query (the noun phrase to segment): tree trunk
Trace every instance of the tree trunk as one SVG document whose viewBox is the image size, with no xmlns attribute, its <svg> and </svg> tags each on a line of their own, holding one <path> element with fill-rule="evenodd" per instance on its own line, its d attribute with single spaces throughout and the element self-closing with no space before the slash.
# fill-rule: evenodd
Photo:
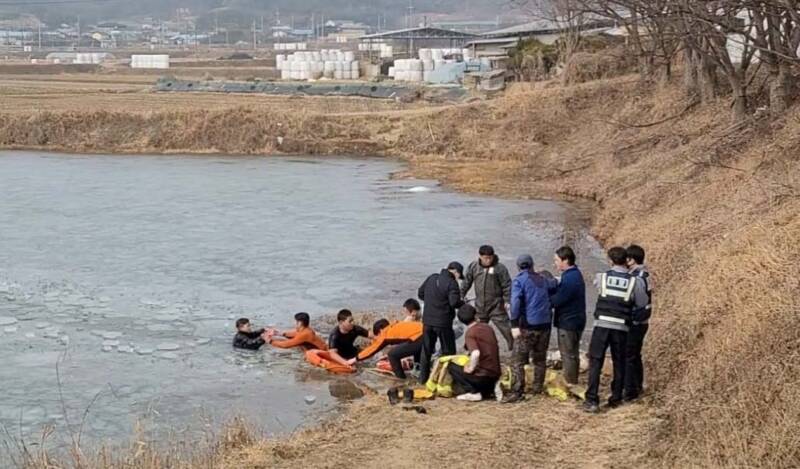
<svg viewBox="0 0 800 469">
<path fill-rule="evenodd" d="M 695 57 L 695 63 L 698 68 L 698 79 L 701 98 L 703 102 L 710 102 L 717 98 L 718 94 L 718 86 L 716 65 L 707 57 L 703 54 L 696 53 L 699 57 Z"/>
<path fill-rule="evenodd" d="M 776 117 L 785 112 L 791 104 L 795 79 L 792 74 L 788 64 L 782 62 L 776 68 L 776 73 L 771 74 L 770 83 L 770 109 L 774 117 Z"/>
<path fill-rule="evenodd" d="M 746 89 L 742 79 L 738 76 L 731 75 L 729 78 L 733 96 L 732 117 L 733 122 L 736 123 L 743 121 L 747 118 L 747 107 L 748 102 Z"/>
<path fill-rule="evenodd" d="M 693 51 L 686 46 L 683 51 L 684 68 L 683 79 L 684 92 L 689 96 L 695 95 L 699 93 L 698 78 L 698 68 L 695 62 L 695 57 Z"/>
</svg>

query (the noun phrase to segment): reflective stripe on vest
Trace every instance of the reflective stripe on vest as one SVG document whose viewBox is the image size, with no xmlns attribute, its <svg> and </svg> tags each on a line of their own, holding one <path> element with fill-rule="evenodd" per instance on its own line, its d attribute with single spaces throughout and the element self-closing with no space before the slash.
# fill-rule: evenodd
<svg viewBox="0 0 800 469">
<path fill-rule="evenodd" d="M 620 298 L 626 303 L 630 302 L 634 290 L 635 282 L 631 276 L 626 277 L 609 276 L 608 273 L 603 273 L 601 279 L 601 290 L 600 295 L 603 297 L 608 297 L 610 296 Z"/>
<path fill-rule="evenodd" d="M 595 318 L 608 324 L 615 324 L 625 329 L 631 324 L 634 307 L 633 297 L 636 280 L 635 276 L 628 273 L 610 271 L 601 275 L 600 289 L 599 296 L 595 312 Z"/>
</svg>

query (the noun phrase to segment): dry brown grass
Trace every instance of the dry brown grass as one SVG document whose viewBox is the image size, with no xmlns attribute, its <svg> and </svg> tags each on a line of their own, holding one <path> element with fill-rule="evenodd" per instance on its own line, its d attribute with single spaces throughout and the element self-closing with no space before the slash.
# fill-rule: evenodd
<svg viewBox="0 0 800 469">
<path fill-rule="evenodd" d="M 637 242 L 647 247 L 656 283 L 655 316 L 645 350 L 651 399 L 648 409 L 639 406 L 592 419 L 539 403 L 530 407 L 530 422 L 509 409 L 486 408 L 492 431 L 465 436 L 451 431 L 469 418 L 469 408 L 442 403 L 443 415 L 434 412 L 422 435 L 401 436 L 384 422 L 377 407 L 359 406 L 338 426 L 310 430 L 304 438 L 259 443 L 232 467 L 271 467 L 311 460 L 326 468 L 350 454 L 368 466 L 385 447 L 409 448 L 408 465 L 445 462 L 437 442 L 458 456 L 465 440 L 486 448 L 487 465 L 538 464 L 558 456 L 566 466 L 763 467 L 800 467 L 797 424 L 800 419 L 799 271 L 796 260 L 800 257 L 800 107 L 795 107 L 779 122 L 759 118 L 737 128 L 729 127 L 727 101 L 692 108 L 677 86 L 645 88 L 632 76 L 568 87 L 515 88 L 498 100 L 442 108 L 364 113 L 317 113 L 304 100 L 271 109 L 242 108 L 204 111 L 138 114 L 84 111 L 16 116 L 0 115 L 0 145 L 80 151 L 270 153 L 276 151 L 318 154 L 380 154 L 406 158 L 417 175 L 438 177 L 457 189 L 517 197 L 579 197 L 596 201 L 593 230 L 606 244 Z M 571 445 L 572 451 L 555 454 L 540 444 L 517 441 L 531 460 L 512 461 L 505 438 L 526 427 L 525 441 L 536 439 L 536 421 L 548 422 L 564 432 L 543 430 L 555 445 Z M 337 443 L 336 428 L 354 437 L 348 452 Z M 412 416 L 392 410 L 391 421 L 409 423 Z M 447 463 L 471 465 L 465 457 L 451 456 Z M 561 426 L 553 418 L 562 418 L 571 425 Z"/>
</svg>

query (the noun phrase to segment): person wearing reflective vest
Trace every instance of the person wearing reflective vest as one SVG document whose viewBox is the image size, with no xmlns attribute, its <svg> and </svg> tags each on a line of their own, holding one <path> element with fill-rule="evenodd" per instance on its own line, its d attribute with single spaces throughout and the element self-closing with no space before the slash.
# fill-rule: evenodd
<svg viewBox="0 0 800 469">
<path fill-rule="evenodd" d="M 615 407 L 622 403 L 625 380 L 627 336 L 631 325 L 634 311 L 647 305 L 648 299 L 644 283 L 628 271 L 626 249 L 619 247 L 613 247 L 607 253 L 612 266 L 611 270 L 597 276 L 595 282 L 598 292 L 598 299 L 595 311 L 595 321 L 589 349 L 590 366 L 589 371 L 589 380 L 584 408 L 587 412 L 596 413 L 599 409 L 599 386 L 606 350 L 610 348 L 613 364 L 613 378 L 611 386 L 611 395 L 608 401 L 609 407 Z"/>
<path fill-rule="evenodd" d="M 643 248 L 637 245 L 631 245 L 627 250 L 629 272 L 644 283 L 648 299 L 647 305 L 643 308 L 634 309 L 631 326 L 628 334 L 626 350 L 626 367 L 624 397 L 624 401 L 632 401 L 637 399 L 643 391 L 644 371 L 642 357 L 642 350 L 645 337 L 648 331 L 652 308 L 652 285 L 650 274 L 644 265 L 645 257 L 645 252 Z"/>
</svg>

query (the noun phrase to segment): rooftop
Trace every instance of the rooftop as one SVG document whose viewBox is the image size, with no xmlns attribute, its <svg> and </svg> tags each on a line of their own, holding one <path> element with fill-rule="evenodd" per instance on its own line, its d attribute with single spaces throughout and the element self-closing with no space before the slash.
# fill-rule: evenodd
<svg viewBox="0 0 800 469">
<path fill-rule="evenodd" d="M 517 36 L 529 34 L 551 34 L 560 32 L 566 28 L 565 22 L 561 22 L 544 19 L 537 20 L 485 33 L 481 36 L 492 38 L 496 38 L 512 36 Z M 614 22 L 610 20 L 602 18 L 587 18 L 581 25 L 580 30 L 587 30 L 614 26 Z"/>
<path fill-rule="evenodd" d="M 361 36 L 360 40 L 381 39 L 467 39 L 480 37 L 478 35 L 445 29 L 430 27 L 418 27 L 385 32 Z"/>
</svg>

